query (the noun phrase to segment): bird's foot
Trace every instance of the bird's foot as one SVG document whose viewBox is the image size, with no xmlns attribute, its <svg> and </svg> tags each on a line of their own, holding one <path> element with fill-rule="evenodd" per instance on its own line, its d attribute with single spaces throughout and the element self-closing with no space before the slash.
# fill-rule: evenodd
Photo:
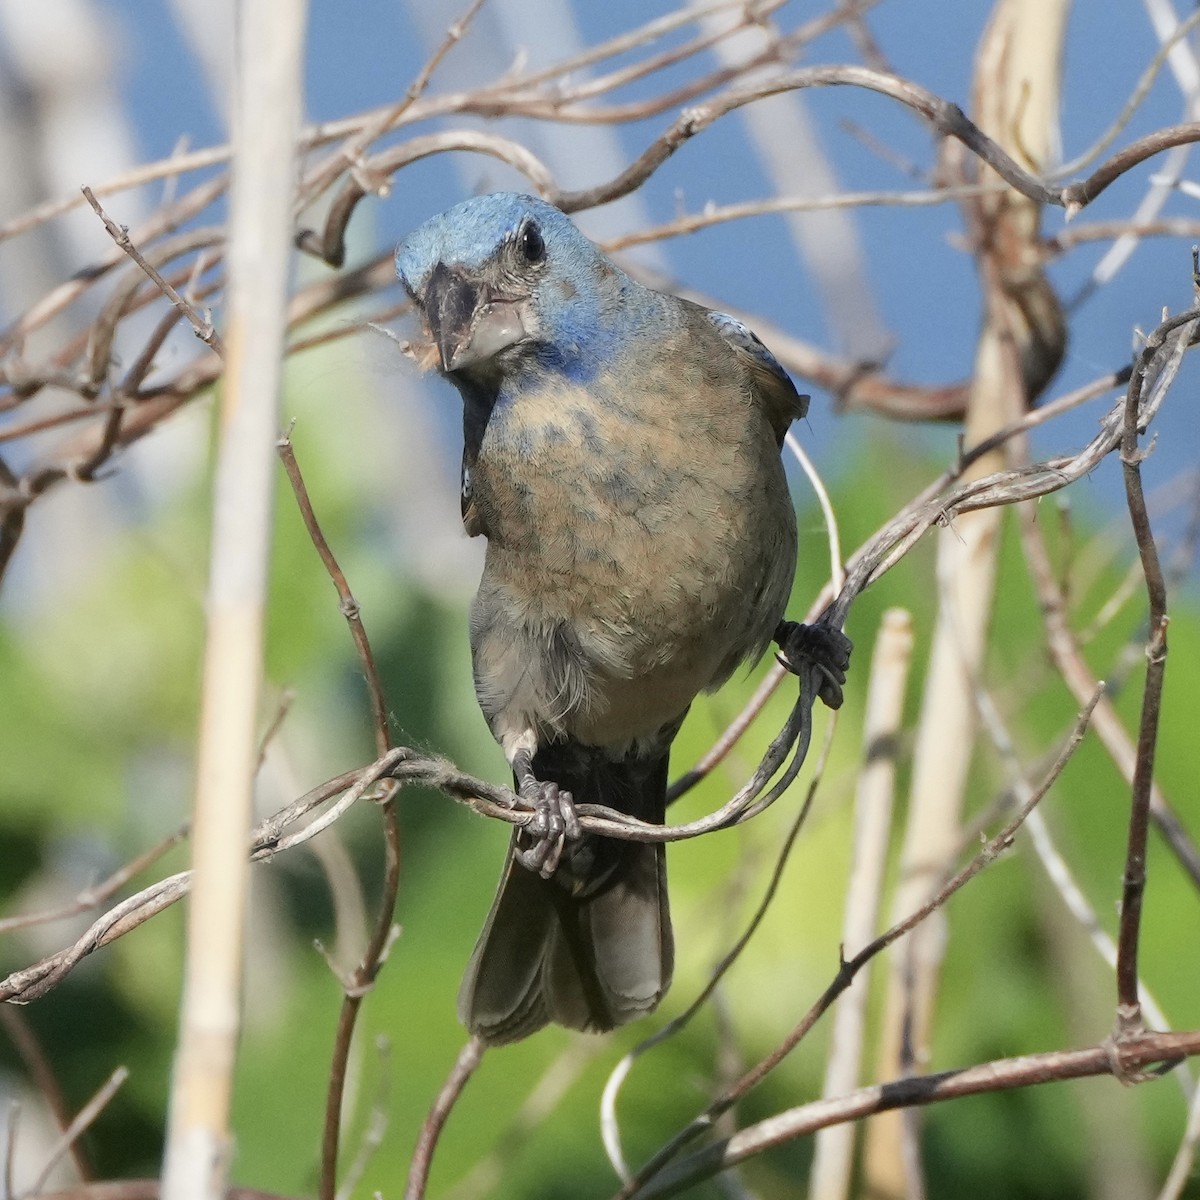
<svg viewBox="0 0 1200 1200">
<path fill-rule="evenodd" d="M 837 710 L 843 703 L 843 686 L 845 682 L 853 644 L 842 631 L 832 626 L 819 623 L 808 625 L 784 620 L 777 629 L 773 637 L 782 652 L 776 658 L 790 672 L 799 676 L 802 666 L 808 663 L 816 667 L 821 676 L 817 694 L 828 707 Z"/>
<path fill-rule="evenodd" d="M 554 875 L 568 841 L 576 841 L 583 835 L 570 792 L 562 790 L 554 782 L 539 782 L 531 774 L 520 783 L 520 795 L 534 806 L 533 818 L 517 832 L 515 856 L 524 867 L 548 879 Z"/>
</svg>

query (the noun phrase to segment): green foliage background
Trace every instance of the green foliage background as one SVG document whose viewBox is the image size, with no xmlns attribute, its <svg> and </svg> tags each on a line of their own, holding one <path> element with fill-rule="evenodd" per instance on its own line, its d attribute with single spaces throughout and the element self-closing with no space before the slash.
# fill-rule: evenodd
<svg viewBox="0 0 1200 1200">
<path fill-rule="evenodd" d="M 166 506 L 131 519 L 92 576 L 37 611 L 0 600 L 0 892 L 5 915 L 62 900 L 172 830 L 187 814 L 199 681 L 209 479 L 202 472 Z M 672 847 L 669 855 L 680 967 L 663 1012 L 606 1040 L 555 1031 L 488 1054 L 449 1123 L 435 1163 L 431 1195 L 445 1195 L 489 1154 L 499 1174 L 477 1194 L 516 1198 L 609 1196 L 616 1185 L 601 1148 L 596 1111 L 605 1078 L 623 1053 L 687 1004 L 756 906 L 811 773 L 750 827 Z M 830 980 L 836 967 L 867 659 L 885 607 L 910 609 L 918 640 L 908 713 L 915 719 L 932 615 L 932 545 L 924 545 L 859 601 L 848 624 L 858 654 L 830 765 L 768 917 L 719 995 L 685 1033 L 638 1063 L 620 1103 L 627 1156 L 637 1163 L 706 1102 L 733 1056 L 744 1067 L 771 1049 Z M 403 929 L 364 1015 L 354 1058 L 343 1162 L 353 1159 L 375 1106 L 387 1112 L 388 1131 L 357 1192 L 398 1196 L 420 1123 L 465 1038 L 453 1013 L 458 980 L 489 903 L 507 832 L 440 796 L 413 790 L 402 795 L 403 877 L 396 918 Z M 466 596 L 428 591 L 377 536 L 395 516 L 382 509 L 374 485 L 386 463 L 352 397 L 380 382 L 333 369 L 320 352 L 294 362 L 286 412 L 299 418 L 293 439 L 318 513 L 359 600 L 383 673 L 397 741 L 446 753 L 466 769 L 499 780 L 507 773 L 473 703 L 465 628 Z M 255 871 L 244 1032 L 236 1096 L 236 1181 L 285 1194 L 314 1193 L 328 1062 L 341 991 L 312 940 L 335 940 L 328 881 L 304 848 Z M 1023 837 L 1014 851 L 954 897 L 932 1070 L 1101 1039 L 1111 1025 L 1115 986 L 1049 886 Z M 182 911 L 170 910 L 83 963 L 59 988 L 25 1010 L 76 1108 L 122 1062 L 131 1078 L 86 1139 L 103 1174 L 157 1173 L 179 993 Z M 1182 1094 L 1170 1080 L 1131 1090 L 1104 1078 L 941 1105 L 924 1113 L 930 1196 L 1071 1198 L 1093 1194 L 1104 1130 L 1161 1177 L 1184 1126 Z M 281 472 L 264 727 L 283 688 L 296 697 L 277 742 L 297 792 L 373 757 L 365 692 L 335 595 L 307 539 Z M 990 681 L 1028 763 L 1055 749 L 1077 710 L 1048 663 L 1020 549 L 1010 531 L 1003 548 Z M 1106 927 L 1116 932 L 1128 793 L 1095 740 L 1089 740 L 1045 802 L 1045 814 Z M 810 444 L 837 433 L 863 446 L 852 475 L 832 482 L 846 548 L 853 548 L 941 468 L 936 442 L 914 450 L 896 430 L 851 418 L 803 431 Z M 1179 1028 L 1200 1024 L 1196 944 L 1200 899 L 1156 841 L 1145 920 L 1144 977 Z M 1175 601 L 1158 778 L 1196 829 L 1195 682 L 1200 624 L 1190 600 Z M 1132 549 L 1126 533 L 1094 535 L 1077 515 L 1071 545 L 1050 501 L 1040 514 L 1063 562 L 1072 553 L 1077 626 L 1086 625 L 1123 576 Z M 738 1111 L 743 1123 L 819 1095 L 827 1022 Z M 726 766 L 678 806 L 681 821 L 716 806 L 746 775 L 787 709 L 780 695 Z M 677 772 L 697 758 L 754 687 L 758 672 L 697 703 L 673 756 Z M 763 1198 L 802 1195 L 811 1144 L 800 1141 L 746 1167 L 746 1185 Z M 365 805 L 338 824 L 373 912 L 381 866 L 379 815 Z M 817 512 L 800 485 L 802 556 L 792 611 L 799 614 L 825 578 L 827 552 Z M 1145 598 L 1138 591 L 1087 649 L 1097 673 L 1108 676 L 1140 629 Z M 70 941 L 87 918 L 0 937 L 0 967 L 9 972 Z M 554 1063 L 577 1071 L 559 1107 L 535 1128 L 520 1128 L 520 1106 Z M 982 751 L 972 779 L 972 812 L 991 804 L 1003 781 L 993 755 Z M 1142 680 L 1136 655 L 1118 697 L 1132 727 Z M 182 867 L 187 851 L 178 848 L 134 885 Z M 39 537 L 36 510 L 22 555 L 58 553 Z M 22 1072 L 11 1046 L 0 1038 L 0 1070 Z M 263 793 L 271 807 L 289 798 L 278 777 Z M 454 506 L 454 480 L 428 504 Z"/>
</svg>

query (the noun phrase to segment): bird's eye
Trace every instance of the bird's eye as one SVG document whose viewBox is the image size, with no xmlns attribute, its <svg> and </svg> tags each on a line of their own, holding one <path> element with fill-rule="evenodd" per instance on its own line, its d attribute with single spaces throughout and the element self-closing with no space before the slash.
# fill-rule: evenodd
<svg viewBox="0 0 1200 1200">
<path fill-rule="evenodd" d="M 521 256 L 529 264 L 537 264 L 545 258 L 546 250 L 544 240 L 536 224 L 529 220 L 522 227 L 518 236 L 518 245 Z"/>
</svg>

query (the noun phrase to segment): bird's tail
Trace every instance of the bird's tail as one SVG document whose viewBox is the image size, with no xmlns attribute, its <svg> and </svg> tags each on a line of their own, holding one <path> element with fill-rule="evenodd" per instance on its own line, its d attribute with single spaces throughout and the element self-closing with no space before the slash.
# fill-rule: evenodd
<svg viewBox="0 0 1200 1200">
<path fill-rule="evenodd" d="M 472 956 L 459 995 L 459 1016 L 469 1029 L 494 1045 L 519 1040 L 550 1022 L 581 1030 L 605 1031 L 653 1010 L 669 987 L 673 966 L 673 940 L 670 922 L 663 845 L 588 836 L 567 850 L 553 878 L 547 880 L 523 867 L 515 858 L 511 842 L 497 895 Z M 535 775 L 571 792 L 576 804 L 602 804 L 655 824 L 664 822 L 668 755 L 612 761 L 595 750 L 567 744 L 545 747 L 534 760 Z"/>
</svg>

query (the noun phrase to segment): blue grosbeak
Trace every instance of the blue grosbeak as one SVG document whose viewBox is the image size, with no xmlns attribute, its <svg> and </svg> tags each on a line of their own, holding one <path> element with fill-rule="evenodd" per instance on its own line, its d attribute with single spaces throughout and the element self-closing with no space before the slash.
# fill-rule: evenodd
<svg viewBox="0 0 1200 1200">
<path fill-rule="evenodd" d="M 807 400 L 756 336 L 730 317 L 640 285 L 599 252 L 557 208 L 532 197 L 503 193 L 472 199 L 427 221 L 401 244 L 395 257 L 400 281 L 423 315 L 439 372 L 455 385 L 463 400 L 462 516 L 467 533 L 487 538 L 485 566 L 469 622 L 475 684 L 480 707 L 537 816 L 513 836 L 496 899 L 468 968 L 458 1002 L 463 1023 L 492 1044 L 517 1040 L 551 1021 L 577 1029 L 606 1030 L 653 1010 L 670 985 L 673 951 L 663 845 L 580 834 L 574 804 L 606 805 L 645 822 L 664 823 L 669 748 L 695 695 L 718 688 L 742 662 L 759 658 L 780 625 L 796 569 L 796 520 L 779 452 L 789 424 L 805 413 Z"/>
</svg>

